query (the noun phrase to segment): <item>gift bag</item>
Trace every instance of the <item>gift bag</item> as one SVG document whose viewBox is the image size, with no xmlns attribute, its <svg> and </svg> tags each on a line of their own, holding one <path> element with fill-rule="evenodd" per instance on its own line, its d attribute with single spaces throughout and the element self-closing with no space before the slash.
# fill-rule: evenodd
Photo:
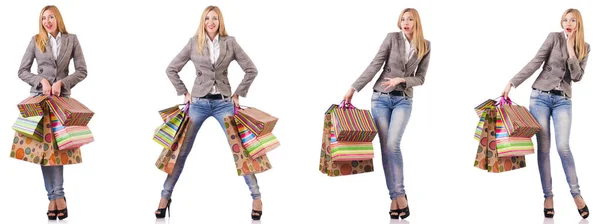
<svg viewBox="0 0 600 224">
<path fill-rule="evenodd" d="M 338 106 L 332 105 L 328 111 L 331 115 L 332 125 L 332 129 L 337 140 L 341 142 L 370 142 L 375 138 L 377 131 L 374 120 L 369 110 L 363 110 L 355 108 L 351 104 L 343 102 Z"/>
<path fill-rule="evenodd" d="M 242 176 L 252 174 L 260 173 L 268 170 L 272 168 L 269 160 L 266 155 L 264 155 L 254 159 L 250 157 L 248 151 L 244 149 L 240 136 L 237 130 L 237 124 L 235 120 L 234 116 L 229 116 L 224 118 L 224 122 L 226 130 L 227 137 L 233 156 L 238 176 Z"/>
<path fill-rule="evenodd" d="M 156 129 L 154 135 L 152 139 L 164 148 L 171 148 L 178 134 L 181 133 L 183 121 L 187 116 L 189 105 L 187 105 L 182 109 L 177 106 L 172 107 L 159 111 L 163 119 L 164 123 Z"/>
<path fill-rule="evenodd" d="M 82 163 L 82 156 L 79 148 L 64 150 L 58 150 L 55 140 L 52 133 L 51 126 L 50 115 L 45 115 L 42 120 L 42 132 L 43 136 L 42 141 L 38 141 L 16 132 L 14 136 L 11 150 L 10 157 L 15 159 L 45 166 L 51 166 L 75 164 Z M 48 111 L 43 111 L 47 114 Z"/>
<path fill-rule="evenodd" d="M 43 116 L 30 116 L 28 117 L 18 117 L 17 120 L 13 126 L 12 125 L 13 130 L 14 130 L 25 136 L 33 139 L 37 141 L 42 141 L 43 135 L 43 127 L 42 122 Z"/>
<path fill-rule="evenodd" d="M 54 113 L 50 112 L 50 116 L 53 134 L 59 150 L 62 150 L 78 148 L 86 144 L 93 142 L 94 140 L 93 136 L 90 129 L 86 126 L 63 126 L 55 115 Z"/>
<path fill-rule="evenodd" d="M 188 131 L 188 126 L 190 121 L 189 117 L 185 117 L 182 123 L 182 130 L 180 135 L 176 138 L 175 142 L 171 146 L 171 148 L 164 148 L 159 156 L 159 157 L 155 163 L 155 166 L 160 170 L 170 175 L 172 172 L 175 164 L 176 164 L 178 156 L 184 141 L 186 135 Z"/>
<path fill-rule="evenodd" d="M 238 117 L 234 116 L 237 125 L 237 129 L 239 133 L 242 144 L 246 150 L 249 154 L 251 158 L 257 158 L 263 155 L 279 146 L 280 144 L 276 137 L 271 133 L 262 136 L 256 137 L 248 128 L 243 125 Z"/>
<path fill-rule="evenodd" d="M 532 142 L 531 137 L 513 137 L 509 136 L 507 129 L 504 124 L 500 116 L 500 109 L 496 109 L 496 130 L 496 144 L 497 152 L 499 157 L 521 156 L 535 153 L 534 152 L 534 146 Z"/>
<path fill-rule="evenodd" d="M 335 162 L 340 161 L 356 161 L 374 159 L 374 153 L 373 146 L 372 142 L 357 142 L 341 141 L 337 141 L 337 140 L 333 131 L 331 131 L 330 138 L 330 148 L 331 160 Z"/>
<path fill-rule="evenodd" d="M 478 117 L 482 117 L 482 114 L 485 110 L 486 109 L 493 107 L 495 107 L 496 103 L 498 103 L 494 100 L 490 99 L 488 99 L 474 108 L 476 113 L 477 113 Z"/>
<path fill-rule="evenodd" d="M 240 123 L 249 129 L 254 135 L 259 136 L 265 135 L 272 132 L 276 123 L 279 119 L 267 113 L 252 107 L 246 108 L 241 108 L 237 110 L 236 117 L 238 123 Z"/>
<path fill-rule="evenodd" d="M 73 98 L 61 97 L 53 96 L 47 99 L 47 103 L 49 107 L 51 112 L 54 113 L 63 126 L 87 126 L 94 114 L 91 110 L 81 103 Z"/>
<path fill-rule="evenodd" d="M 475 140 L 479 141 L 481 138 L 481 137 L 484 127 L 486 113 L 487 112 L 483 111 L 480 116 L 478 124 L 476 128 L 474 136 Z"/>
<path fill-rule="evenodd" d="M 503 98 L 498 106 L 497 115 L 504 125 L 506 129 L 508 136 L 515 137 L 522 137 L 529 138 L 535 135 L 537 132 L 541 130 L 541 126 L 529 111 L 525 107 L 513 104 L 511 100 Z"/>
<path fill-rule="evenodd" d="M 331 154 L 331 126 L 332 128 L 331 114 L 327 113 L 325 115 L 322 136 L 322 144 L 320 156 L 320 161 L 319 170 L 324 174 L 328 176 L 340 176 L 372 172 L 374 167 L 373 166 L 373 159 L 366 160 L 342 161 L 333 161 Z"/>
<path fill-rule="evenodd" d="M 41 95 L 39 96 L 31 96 L 27 98 L 18 104 L 17 106 L 20 112 L 22 117 L 26 118 L 32 116 L 42 116 L 44 115 L 43 111 L 45 102 L 48 97 L 47 95 Z"/>
<path fill-rule="evenodd" d="M 525 158 L 526 157 L 522 156 L 498 157 L 498 153 L 496 149 L 496 137 L 495 133 L 496 127 L 496 109 L 486 109 L 485 123 L 484 124 L 482 134 L 479 143 L 474 166 L 489 172 L 497 173 L 504 172 L 526 167 Z"/>
</svg>

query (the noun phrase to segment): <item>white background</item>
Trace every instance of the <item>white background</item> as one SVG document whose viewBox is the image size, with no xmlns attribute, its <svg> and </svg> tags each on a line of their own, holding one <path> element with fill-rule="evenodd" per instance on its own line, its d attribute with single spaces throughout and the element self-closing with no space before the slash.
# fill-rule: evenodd
<svg viewBox="0 0 600 224">
<path fill-rule="evenodd" d="M 161 122 L 157 111 L 181 102 L 165 73 L 166 67 L 197 29 L 203 8 L 215 3 L 222 9 L 227 30 L 239 43 L 257 66 L 259 74 L 242 104 L 257 107 L 280 118 L 275 130 L 282 146 L 269 154 L 274 169 L 258 176 L 264 203 L 263 223 L 388 223 L 389 200 L 381 164 L 381 152 L 376 150 L 375 173 L 333 178 L 322 175 L 318 170 L 323 114 L 329 105 L 339 102 L 351 84 L 369 64 L 387 33 L 398 31 L 396 24 L 400 11 L 406 7 L 416 7 L 421 15 L 425 37 L 432 42 L 431 61 L 424 86 L 416 87 L 412 115 L 402 142 L 406 185 L 411 212 L 409 223 L 578 223 L 580 219 L 570 194 L 554 144 L 551 155 L 553 172 L 556 216 L 554 220 L 544 220 L 542 214 L 543 198 L 535 154 L 527 156 L 527 168 L 500 174 L 488 173 L 473 167 L 477 144 L 472 136 L 478 119 L 472 108 L 486 99 L 498 97 L 506 83 L 534 56 L 549 32 L 560 31 L 560 17 L 568 7 L 580 8 L 584 19 L 586 41 L 593 46 L 583 80 L 574 84 L 571 148 L 575 158 L 581 190 L 591 210 L 590 223 L 599 215 L 597 129 L 598 65 L 595 48 L 599 43 L 598 7 L 591 7 L 591 1 L 537 1 L 484 3 L 477 1 L 278 1 L 145 1 L 141 3 L 125 1 L 79 2 L 71 1 L 12 1 L 0 14 L 2 32 L 0 36 L 0 72 L 4 77 L 1 90 L 0 136 L 4 138 L 5 156 L 0 156 L 1 223 L 46 223 L 46 194 L 39 166 L 9 158 L 9 149 L 13 133 L 11 127 L 18 114 L 16 104 L 28 96 L 29 86 L 17 77 L 18 66 L 32 35 L 37 34 L 39 10 L 46 4 L 56 4 L 61 11 L 68 31 L 78 35 L 87 63 L 88 77 L 72 91 L 72 95 L 97 113 L 89 125 L 97 141 L 82 148 L 84 164 L 65 167 L 65 191 L 68 199 L 69 223 L 153 223 L 165 174 L 153 167 L 161 148 L 151 140 L 153 131 Z M 171 223 L 250 223 L 251 198 L 242 177 L 237 176 L 229 147 L 216 120 L 210 119 L 201 128 L 196 143 L 173 195 Z M 529 91 L 537 73 L 510 94 L 515 103 L 527 106 Z M 354 97 L 353 104 L 359 108 L 370 109 L 371 83 Z M 190 90 L 194 79 L 191 61 L 180 74 Z M 230 68 L 231 83 L 240 83 L 243 73 L 235 61 Z"/>
</svg>

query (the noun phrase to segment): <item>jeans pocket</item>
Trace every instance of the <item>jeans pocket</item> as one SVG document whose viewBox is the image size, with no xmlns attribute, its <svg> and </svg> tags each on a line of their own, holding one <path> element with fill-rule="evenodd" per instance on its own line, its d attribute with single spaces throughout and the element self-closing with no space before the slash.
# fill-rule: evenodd
<svg viewBox="0 0 600 224">
<path fill-rule="evenodd" d="M 530 95 L 530 99 L 537 99 L 540 95 L 540 91 L 538 90 L 533 90 Z"/>
</svg>

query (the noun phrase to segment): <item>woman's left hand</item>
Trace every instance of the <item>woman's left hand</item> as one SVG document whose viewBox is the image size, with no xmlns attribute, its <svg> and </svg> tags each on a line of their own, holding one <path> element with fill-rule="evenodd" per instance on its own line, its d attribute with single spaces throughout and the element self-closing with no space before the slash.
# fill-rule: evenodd
<svg viewBox="0 0 600 224">
<path fill-rule="evenodd" d="M 232 97 L 232 102 L 233 100 L 234 106 L 235 108 L 239 108 L 240 107 L 239 104 L 240 106 L 239 101 L 239 96 L 238 94 L 234 94 Z"/>
<path fill-rule="evenodd" d="M 572 30 L 574 31 L 570 34 L 571 35 L 567 34 L 567 46 L 569 57 L 574 58 L 572 57 L 576 57 L 576 55 L 574 49 L 575 46 L 574 46 L 576 34 L 577 30 Z"/>
<path fill-rule="evenodd" d="M 385 86 L 386 86 L 385 89 L 386 90 L 395 88 L 398 84 L 403 83 L 407 80 L 397 77 L 395 78 L 384 78 L 385 81 L 380 85 Z"/>
<path fill-rule="evenodd" d="M 52 90 L 51 90 L 53 95 L 58 96 L 60 96 L 61 92 L 62 84 L 63 84 L 61 80 L 60 80 L 56 82 L 52 85 Z"/>
</svg>

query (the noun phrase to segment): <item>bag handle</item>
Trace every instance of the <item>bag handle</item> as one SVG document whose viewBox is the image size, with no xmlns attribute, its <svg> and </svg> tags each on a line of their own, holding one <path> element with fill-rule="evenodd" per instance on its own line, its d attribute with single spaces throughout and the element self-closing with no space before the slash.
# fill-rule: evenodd
<svg viewBox="0 0 600 224">
<path fill-rule="evenodd" d="M 342 100 L 338 107 L 338 108 L 347 109 L 355 109 L 355 107 L 349 102 L 344 101 L 346 100 Z"/>
</svg>

